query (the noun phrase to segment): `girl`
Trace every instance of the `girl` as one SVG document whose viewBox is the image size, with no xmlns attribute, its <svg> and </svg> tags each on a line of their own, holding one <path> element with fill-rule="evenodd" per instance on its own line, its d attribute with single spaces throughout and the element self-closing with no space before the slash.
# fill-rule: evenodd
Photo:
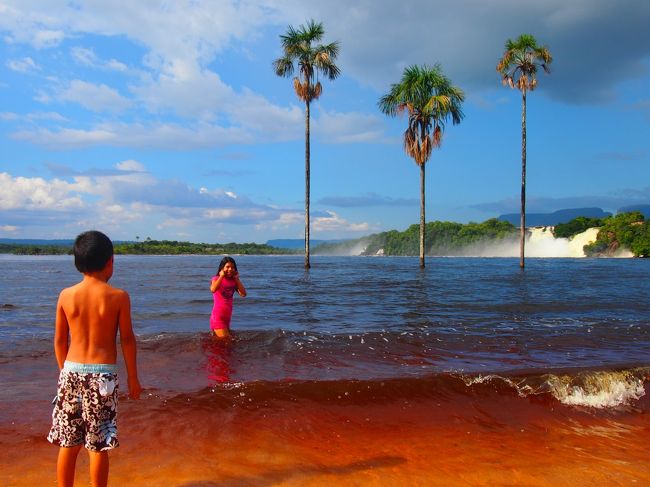
<svg viewBox="0 0 650 487">
<path fill-rule="evenodd" d="M 210 326 L 216 336 L 220 338 L 228 337 L 232 312 L 233 296 L 236 289 L 240 296 L 245 297 L 246 291 L 239 278 L 236 264 L 233 258 L 229 257 L 224 257 L 221 261 L 216 275 L 212 277 L 210 289 L 213 294 L 214 304 L 210 319 Z"/>
</svg>

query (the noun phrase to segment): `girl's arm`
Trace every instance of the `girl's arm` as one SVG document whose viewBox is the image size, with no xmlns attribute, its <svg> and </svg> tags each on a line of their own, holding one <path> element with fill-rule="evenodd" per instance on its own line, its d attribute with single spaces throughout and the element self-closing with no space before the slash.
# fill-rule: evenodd
<svg viewBox="0 0 650 487">
<path fill-rule="evenodd" d="M 220 272 L 217 279 L 215 281 L 214 278 L 211 282 L 210 286 L 210 290 L 213 294 L 217 290 L 223 278 L 223 273 Z"/>
<path fill-rule="evenodd" d="M 235 275 L 235 279 L 237 288 L 237 292 L 238 292 L 240 296 L 245 297 L 247 294 L 246 290 L 239 278 L 239 274 Z"/>
</svg>

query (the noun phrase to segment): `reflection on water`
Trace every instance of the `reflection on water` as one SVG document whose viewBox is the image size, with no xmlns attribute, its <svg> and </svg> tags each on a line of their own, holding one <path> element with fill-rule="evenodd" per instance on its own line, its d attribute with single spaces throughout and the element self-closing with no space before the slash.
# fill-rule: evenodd
<svg viewBox="0 0 650 487">
<path fill-rule="evenodd" d="M 230 381 L 231 373 L 230 363 L 232 354 L 233 343 L 231 338 L 221 338 L 212 337 L 203 341 L 203 353 L 207 362 L 205 367 L 207 375 L 208 383 L 222 383 Z"/>
</svg>

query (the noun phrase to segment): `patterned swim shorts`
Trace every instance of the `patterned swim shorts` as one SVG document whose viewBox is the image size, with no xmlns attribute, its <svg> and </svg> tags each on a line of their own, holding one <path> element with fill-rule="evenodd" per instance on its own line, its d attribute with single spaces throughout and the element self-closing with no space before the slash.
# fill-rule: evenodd
<svg viewBox="0 0 650 487">
<path fill-rule="evenodd" d="M 71 447 L 83 444 L 89 451 L 103 451 L 112 449 L 118 446 L 116 417 L 117 413 L 117 399 L 118 382 L 115 364 L 82 364 L 66 361 L 59 375 L 57 396 L 54 401 L 54 409 L 52 415 L 52 426 L 47 438 L 51 442 L 63 447 Z"/>
</svg>

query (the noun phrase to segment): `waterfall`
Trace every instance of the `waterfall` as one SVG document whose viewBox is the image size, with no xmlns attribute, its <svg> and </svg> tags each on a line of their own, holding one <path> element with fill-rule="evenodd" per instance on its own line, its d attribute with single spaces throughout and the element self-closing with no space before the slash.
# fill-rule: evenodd
<svg viewBox="0 0 650 487">
<path fill-rule="evenodd" d="M 553 234 L 553 227 L 548 226 L 544 227 L 533 227 L 528 229 L 525 251 L 526 257 L 558 258 L 580 258 L 585 257 L 583 247 L 587 244 L 595 241 L 598 234 L 599 228 L 591 228 L 571 238 L 555 238 Z M 461 252 L 450 250 L 449 255 L 457 255 L 479 257 L 519 257 L 519 238 L 513 238 L 499 242 L 487 242 L 466 247 Z M 614 257 L 632 257 L 632 253 L 627 250 L 621 250 Z"/>
<path fill-rule="evenodd" d="M 531 257 L 565 257 L 574 258 L 585 257 L 583 250 L 584 245 L 595 241 L 599 230 L 598 228 L 590 228 L 570 239 L 566 238 L 555 238 L 552 231 L 554 227 L 535 227 L 528 230 L 530 231 L 527 241 L 526 254 Z"/>
</svg>

